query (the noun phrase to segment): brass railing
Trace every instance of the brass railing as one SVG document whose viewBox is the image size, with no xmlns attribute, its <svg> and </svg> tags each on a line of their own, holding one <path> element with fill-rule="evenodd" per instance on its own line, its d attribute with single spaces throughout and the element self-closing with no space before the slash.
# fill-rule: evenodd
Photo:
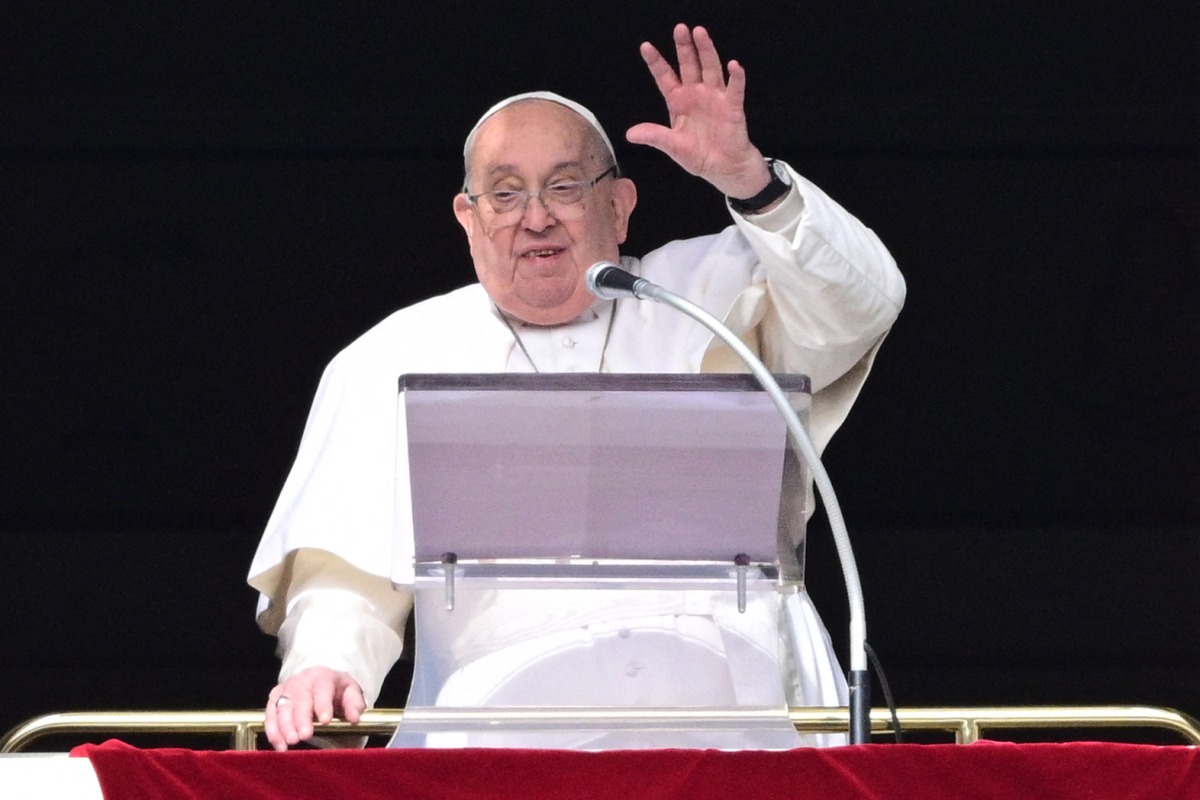
<svg viewBox="0 0 1200 800">
<path fill-rule="evenodd" d="M 1200 745 L 1200 723 L 1187 714 L 1168 708 L 1143 706 L 1015 706 L 1011 707 L 918 707 L 897 709 L 900 726 L 905 731 L 939 731 L 952 734 L 957 744 L 971 743 L 981 738 L 984 730 L 1065 730 L 1107 728 L 1169 730 L 1190 745 Z M 258 709 L 242 711 L 79 712 L 47 714 L 20 724 L 0 739 L 0 753 L 20 752 L 37 739 L 53 735 L 87 737 L 144 734 L 229 735 L 232 750 L 257 750 L 263 727 L 263 712 Z M 437 717 L 445 723 L 480 721 L 519 725 L 544 724 L 554 727 L 678 724 L 702 720 L 711 721 L 721 713 L 686 709 L 613 709 L 609 708 L 505 709 L 439 711 Z M 359 725 L 337 721 L 319 727 L 320 734 L 390 735 L 404 718 L 404 710 L 380 709 L 365 712 Z M 791 708 L 788 714 L 799 733 L 848 731 L 848 713 L 846 708 Z M 870 717 L 873 735 L 892 733 L 892 717 L 888 709 L 873 709 Z"/>
</svg>

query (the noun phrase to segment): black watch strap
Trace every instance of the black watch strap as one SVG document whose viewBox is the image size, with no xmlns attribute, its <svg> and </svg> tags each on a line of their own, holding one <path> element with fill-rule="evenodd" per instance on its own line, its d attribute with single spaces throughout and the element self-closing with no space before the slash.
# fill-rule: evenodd
<svg viewBox="0 0 1200 800">
<path fill-rule="evenodd" d="M 770 159 L 767 163 L 772 178 L 765 188 L 753 196 L 745 199 L 728 198 L 731 208 L 739 213 L 746 214 L 757 213 L 786 194 L 790 187 L 777 173 L 774 160 Z"/>
</svg>

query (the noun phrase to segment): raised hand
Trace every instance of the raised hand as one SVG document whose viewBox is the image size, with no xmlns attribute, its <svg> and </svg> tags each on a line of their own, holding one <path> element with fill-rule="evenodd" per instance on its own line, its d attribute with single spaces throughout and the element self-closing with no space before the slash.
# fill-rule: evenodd
<svg viewBox="0 0 1200 800">
<path fill-rule="evenodd" d="M 770 182 L 770 174 L 762 154 L 749 140 L 744 109 L 745 71 L 737 61 L 728 62 L 728 81 L 711 37 L 703 27 L 690 28 L 679 23 L 673 33 L 679 69 L 678 73 L 658 50 L 648 42 L 642 44 L 640 51 L 666 103 L 670 118 L 670 127 L 652 123 L 640 123 L 629 129 L 626 136 L 631 143 L 648 145 L 664 152 L 690 173 L 701 177 L 727 196 L 741 198 L 752 197 Z"/>
</svg>

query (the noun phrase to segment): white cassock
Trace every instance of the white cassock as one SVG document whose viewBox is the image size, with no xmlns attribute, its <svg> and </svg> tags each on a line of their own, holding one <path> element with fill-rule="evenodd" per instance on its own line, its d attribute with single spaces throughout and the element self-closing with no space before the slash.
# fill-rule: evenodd
<svg viewBox="0 0 1200 800">
<path fill-rule="evenodd" d="M 259 625 L 280 637 L 282 678 L 316 664 L 352 673 L 371 703 L 400 652 L 410 595 L 391 588 L 412 586 L 411 561 L 411 530 L 396 529 L 397 455 L 397 378 L 406 373 L 489 373 L 516 371 L 652 373 L 745 372 L 741 361 L 699 324 L 667 306 L 634 300 L 600 301 L 572 324 L 547 329 L 515 324 L 524 351 L 481 287 L 475 284 L 391 314 L 340 353 L 324 372 L 294 464 L 250 568 L 249 583 L 260 591 Z M 825 630 L 806 592 L 801 589 L 733 620 L 716 599 L 649 592 L 549 598 L 550 589 L 474 600 L 473 620 L 444 659 L 446 682 L 432 689 L 416 682 L 410 704 L 475 705 L 635 705 L 640 706 L 845 705 L 845 684 Z M 717 235 L 670 243 L 640 259 L 623 257 L 621 266 L 696 303 L 724 320 L 776 373 L 806 374 L 812 382 L 811 434 L 821 450 L 847 414 L 904 299 L 905 284 L 894 262 L 875 234 L 800 175 L 792 173 L 794 189 L 777 209 L 748 219 L 733 213 L 734 224 Z M 503 744 L 492 740 L 446 741 L 455 744 Z M 591 746 L 586 735 L 565 746 Z"/>
</svg>

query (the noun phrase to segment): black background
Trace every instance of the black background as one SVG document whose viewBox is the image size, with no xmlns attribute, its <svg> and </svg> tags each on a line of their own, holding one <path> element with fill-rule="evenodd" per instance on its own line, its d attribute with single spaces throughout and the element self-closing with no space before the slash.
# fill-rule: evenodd
<svg viewBox="0 0 1200 800">
<path fill-rule="evenodd" d="M 1200 714 L 1200 349 L 1200 64 L 1195 3 L 894 2 L 442 3 L 231 4 L 124 2 L 0 3 L 0 324 L 3 359 L 0 467 L 0 730 L 49 710 L 258 707 L 277 670 L 272 640 L 256 630 L 245 570 L 291 460 L 320 370 L 336 351 L 391 310 L 473 279 L 450 203 L 461 177 L 461 141 L 480 111 L 504 95 L 542 87 L 587 103 L 604 121 L 641 193 L 628 252 L 724 226 L 722 199 L 658 154 L 622 142 L 625 127 L 666 115 L 636 50 L 643 38 L 667 48 L 675 21 L 709 25 L 723 55 L 747 66 L 750 134 L 766 153 L 787 159 L 879 232 L 907 274 L 909 301 L 852 416 L 826 455 L 852 530 L 865 589 L 871 636 L 902 704 L 1154 703 Z M 810 543 L 810 587 L 844 653 L 845 602 L 835 558 L 818 519 Z M 391 681 L 383 702 L 402 704 L 402 680 Z"/>
</svg>

